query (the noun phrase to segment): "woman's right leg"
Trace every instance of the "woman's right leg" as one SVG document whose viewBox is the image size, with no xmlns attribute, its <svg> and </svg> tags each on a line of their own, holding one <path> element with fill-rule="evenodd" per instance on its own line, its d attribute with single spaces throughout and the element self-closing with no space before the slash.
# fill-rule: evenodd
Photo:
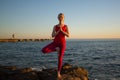
<svg viewBox="0 0 120 80">
<path fill-rule="evenodd" d="M 56 51 L 56 44 L 53 42 L 49 44 L 43 48 L 42 49 L 41 51 L 44 53 L 48 53 Z"/>
</svg>

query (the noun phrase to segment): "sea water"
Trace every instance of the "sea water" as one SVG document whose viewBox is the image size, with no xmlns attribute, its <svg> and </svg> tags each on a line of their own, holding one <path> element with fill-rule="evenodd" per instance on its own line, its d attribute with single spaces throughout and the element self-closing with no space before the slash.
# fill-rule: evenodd
<svg viewBox="0 0 120 80">
<path fill-rule="evenodd" d="M 67 47 L 64 56 L 63 60 L 63 64 L 65 63 L 69 63 L 76 66 L 80 66 L 85 68 L 88 72 L 90 80 L 120 80 L 120 39 L 77 39 L 79 40 L 76 39 L 72 40 L 67 40 Z M 48 54 L 43 54 L 41 51 L 42 48 L 46 45 L 50 43 L 52 41 L 45 41 L 41 42 L 0 42 L 0 65 L 13 66 L 13 65 L 21 68 L 30 67 L 34 68 L 32 69 L 37 69 L 41 70 L 41 68 L 50 68 L 57 67 L 57 64 L 58 54 L 55 52 Z"/>
</svg>

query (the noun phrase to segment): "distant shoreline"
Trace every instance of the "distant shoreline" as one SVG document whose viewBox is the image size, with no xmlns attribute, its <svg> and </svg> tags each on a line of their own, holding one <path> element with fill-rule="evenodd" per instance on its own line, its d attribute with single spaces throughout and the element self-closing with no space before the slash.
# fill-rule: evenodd
<svg viewBox="0 0 120 80">
<path fill-rule="evenodd" d="M 34 41 L 32 42 L 41 41 L 51 40 L 53 39 L 0 39 L 0 42 L 25 42 Z"/>
<path fill-rule="evenodd" d="M 32 41 L 32 42 L 45 41 L 54 40 L 52 38 L 50 39 L 18 39 L 14 38 L 16 39 L 8 38 L 10 39 L 0 39 L 0 42 L 28 42 Z M 104 40 L 120 40 L 120 38 L 83 38 L 79 39 L 75 38 L 70 38 L 69 40 L 69 38 L 65 40 L 69 41 L 73 41 L 71 40 L 80 41 L 78 40 L 86 41 L 92 41 L 101 40 L 99 41 Z"/>
</svg>

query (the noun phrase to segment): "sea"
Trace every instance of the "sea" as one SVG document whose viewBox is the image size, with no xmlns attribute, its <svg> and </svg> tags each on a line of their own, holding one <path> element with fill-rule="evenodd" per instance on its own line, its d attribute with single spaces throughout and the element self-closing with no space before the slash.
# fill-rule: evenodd
<svg viewBox="0 0 120 80">
<path fill-rule="evenodd" d="M 85 68 L 88 72 L 88 76 L 90 80 L 120 80 L 120 39 L 67 39 L 67 47 L 64 56 L 63 60 L 63 64 L 65 63 L 69 63 L 75 66 L 77 66 Z M 50 41 L 28 42 L 0 42 L 0 65 L 11 66 L 16 66 L 20 68 L 33 67 L 31 68 L 40 70 L 44 68 L 52 68 L 57 67 L 58 54 L 55 52 L 54 52 L 47 54 L 43 54 L 41 51 L 42 48 L 48 44 L 52 42 L 51 39 Z"/>
</svg>

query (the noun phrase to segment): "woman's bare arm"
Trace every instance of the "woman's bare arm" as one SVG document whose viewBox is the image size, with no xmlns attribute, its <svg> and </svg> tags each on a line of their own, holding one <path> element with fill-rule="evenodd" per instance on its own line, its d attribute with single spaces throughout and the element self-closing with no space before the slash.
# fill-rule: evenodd
<svg viewBox="0 0 120 80">
<path fill-rule="evenodd" d="M 56 33 L 55 28 L 57 26 L 54 26 L 52 33 L 52 37 L 55 37 L 60 31 L 59 29 Z"/>
<path fill-rule="evenodd" d="M 67 25 L 66 27 L 66 32 L 61 29 L 63 28 L 60 28 L 61 32 L 68 37 L 69 37 L 69 31 Z"/>
</svg>

